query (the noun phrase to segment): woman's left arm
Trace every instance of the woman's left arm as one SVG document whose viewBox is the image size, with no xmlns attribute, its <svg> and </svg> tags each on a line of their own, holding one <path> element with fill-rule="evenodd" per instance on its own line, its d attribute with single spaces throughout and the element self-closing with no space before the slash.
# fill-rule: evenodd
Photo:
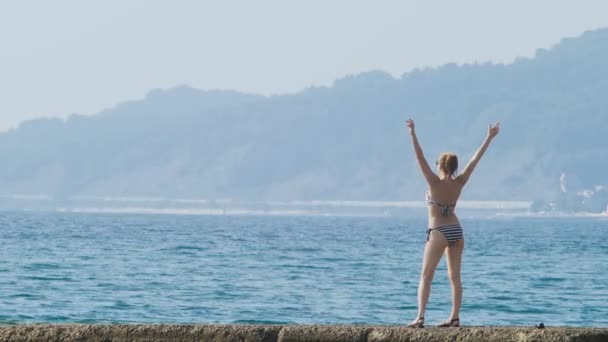
<svg viewBox="0 0 608 342">
<path fill-rule="evenodd" d="M 439 181 L 438 176 L 433 172 L 425 158 L 421 147 L 418 141 L 415 131 L 415 125 L 413 119 L 406 120 L 406 125 L 409 129 L 410 134 L 412 142 L 418 163 L 421 170 L 428 184 L 430 185 Z"/>
</svg>

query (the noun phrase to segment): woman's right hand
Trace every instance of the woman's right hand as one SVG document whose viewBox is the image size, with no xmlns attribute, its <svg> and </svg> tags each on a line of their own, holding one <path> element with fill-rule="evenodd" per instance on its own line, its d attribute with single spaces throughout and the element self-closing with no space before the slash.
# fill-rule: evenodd
<svg viewBox="0 0 608 342">
<path fill-rule="evenodd" d="M 411 118 L 406 121 L 406 125 L 409 129 L 410 134 L 413 135 L 415 132 L 415 126 L 414 122 Z"/>
<path fill-rule="evenodd" d="M 494 125 L 490 124 L 488 128 L 487 136 L 490 138 L 494 138 L 499 133 L 500 129 L 500 123 L 498 122 L 497 121 Z"/>
</svg>

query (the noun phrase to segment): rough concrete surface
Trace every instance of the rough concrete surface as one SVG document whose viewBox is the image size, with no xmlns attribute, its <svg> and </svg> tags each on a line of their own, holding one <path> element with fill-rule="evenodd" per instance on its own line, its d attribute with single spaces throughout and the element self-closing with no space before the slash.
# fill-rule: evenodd
<svg viewBox="0 0 608 342">
<path fill-rule="evenodd" d="M 336 325 L 225 325 L 184 324 L 182 325 L 152 324 L 81 325 L 77 324 L 33 324 L 26 325 L 0 326 L 0 341 L 166 341 L 261 342 L 336 342 L 340 341 L 351 342 L 383 342 L 394 341 L 401 342 L 454 341 L 463 342 L 467 341 L 536 342 L 552 341 L 561 342 L 601 342 L 608 341 L 608 328 L 567 328 L 549 327 L 545 329 L 539 329 L 524 327 L 478 327 L 413 329 L 402 326 Z"/>
<path fill-rule="evenodd" d="M 367 335 L 373 328 L 369 326 L 345 325 L 335 325 L 331 326 L 325 325 L 287 325 L 280 331 L 278 342 L 312 342 L 316 341 L 333 342 L 367 342 Z"/>
<path fill-rule="evenodd" d="M 591 341 L 595 342 L 604 341 L 608 342 L 608 329 L 572 328 L 554 328 L 538 329 L 531 327 L 473 327 L 451 328 L 436 328 L 414 329 L 403 327 L 392 326 L 390 327 L 375 327 L 368 335 L 367 341 L 372 342 L 384 342 L 393 341 L 398 342 L 421 341 L 445 341 L 480 342 L 484 341 L 493 342 L 529 342 L 562 341 L 566 342 L 583 341 Z"/>
<path fill-rule="evenodd" d="M 136 324 L 114 325 L 84 325 L 70 324 L 68 325 L 30 325 L 0 326 L 0 341 L 202 341 L 225 342 L 229 341 L 252 342 L 276 342 L 282 326 L 278 325 L 194 325 Z"/>
</svg>

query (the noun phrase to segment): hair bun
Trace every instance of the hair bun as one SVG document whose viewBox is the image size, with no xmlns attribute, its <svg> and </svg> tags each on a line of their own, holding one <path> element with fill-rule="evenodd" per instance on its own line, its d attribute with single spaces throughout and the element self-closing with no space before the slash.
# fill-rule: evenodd
<svg viewBox="0 0 608 342">
<path fill-rule="evenodd" d="M 458 168 L 458 159 L 456 155 L 452 153 L 443 153 L 440 159 L 440 165 L 443 171 L 448 174 L 448 175 L 453 176 Z"/>
</svg>

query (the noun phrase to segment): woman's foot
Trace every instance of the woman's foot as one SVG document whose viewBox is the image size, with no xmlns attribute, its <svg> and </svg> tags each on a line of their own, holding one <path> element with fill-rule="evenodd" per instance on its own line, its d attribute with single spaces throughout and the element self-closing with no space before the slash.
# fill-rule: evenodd
<svg viewBox="0 0 608 342">
<path fill-rule="evenodd" d="M 416 319 L 409 324 L 408 323 L 407 327 L 416 328 L 424 328 L 424 317 L 420 317 Z"/>
<path fill-rule="evenodd" d="M 436 325 L 438 327 L 460 327 L 460 322 L 459 318 L 455 318 L 453 319 L 449 319 Z"/>
</svg>

